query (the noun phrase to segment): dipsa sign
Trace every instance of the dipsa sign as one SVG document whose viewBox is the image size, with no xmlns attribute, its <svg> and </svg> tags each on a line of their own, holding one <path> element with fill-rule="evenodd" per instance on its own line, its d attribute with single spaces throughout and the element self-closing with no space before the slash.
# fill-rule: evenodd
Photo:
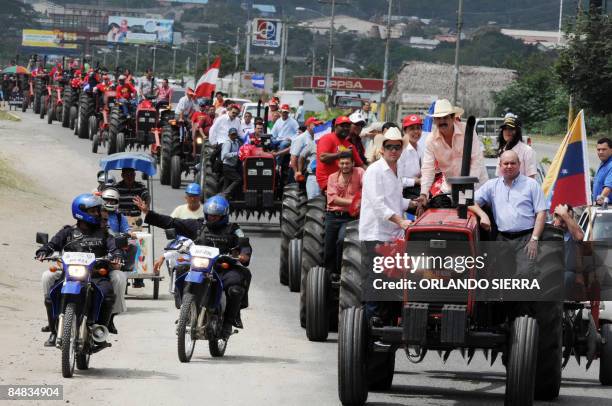
<svg viewBox="0 0 612 406">
<path fill-rule="evenodd" d="M 254 19 L 253 22 L 252 46 L 269 47 L 279 47 L 281 42 L 282 24 L 280 20 L 268 19 Z"/>
<path fill-rule="evenodd" d="M 383 80 L 377 79 L 346 77 L 332 77 L 330 83 L 330 88 L 334 90 L 364 92 L 382 92 Z M 326 89 L 326 78 L 323 76 L 296 76 L 294 79 L 294 87 L 304 89 Z M 391 81 L 387 81 L 387 88 L 391 87 L 392 83 Z"/>
</svg>

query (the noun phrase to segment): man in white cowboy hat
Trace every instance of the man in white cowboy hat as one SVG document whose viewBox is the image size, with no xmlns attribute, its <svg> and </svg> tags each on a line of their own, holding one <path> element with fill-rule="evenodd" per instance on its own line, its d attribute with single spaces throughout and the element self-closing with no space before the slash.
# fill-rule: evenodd
<svg viewBox="0 0 612 406">
<path fill-rule="evenodd" d="M 421 171 L 421 189 L 418 201 L 420 205 L 425 205 L 429 197 L 429 191 L 435 178 L 436 166 L 444 175 L 446 179 L 460 175 L 463 152 L 465 124 L 455 119 L 463 114 L 464 110 L 451 104 L 447 99 L 436 100 L 434 111 L 432 115 L 436 127 L 426 142 Z M 469 176 L 479 177 L 479 185 L 483 183 L 488 179 L 484 164 L 484 158 L 478 138 L 474 133 Z M 450 192 L 450 186 L 445 183 L 442 188 L 442 192 Z"/>
</svg>

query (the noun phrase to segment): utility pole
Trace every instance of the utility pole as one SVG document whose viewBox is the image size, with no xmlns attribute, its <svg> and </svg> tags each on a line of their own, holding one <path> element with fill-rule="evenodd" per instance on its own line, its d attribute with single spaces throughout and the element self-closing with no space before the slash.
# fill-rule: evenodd
<svg viewBox="0 0 612 406">
<path fill-rule="evenodd" d="M 392 0 L 388 0 L 388 12 L 386 30 L 386 35 L 385 54 L 384 58 L 383 81 L 383 87 L 381 96 L 381 100 L 382 104 L 386 102 L 387 94 L 387 88 L 389 57 L 390 34 L 391 26 Z M 383 107 L 383 113 L 385 113 L 385 109 Z M 382 119 L 384 119 L 384 114 L 383 115 Z"/>
<path fill-rule="evenodd" d="M 235 55 L 235 70 L 237 73 L 238 69 L 238 62 L 239 48 L 239 44 L 240 28 L 237 28 L 237 32 L 236 43 L 234 51 Z"/>
<path fill-rule="evenodd" d="M 331 9 L 330 28 L 330 32 L 328 48 L 328 56 L 326 78 L 326 82 L 325 91 L 327 99 L 327 104 L 330 108 L 332 104 L 331 89 L 332 65 L 333 44 L 334 28 L 335 4 L 335 0 L 331 0 Z"/>
<path fill-rule="evenodd" d="M 139 54 L 139 50 L 140 46 L 138 45 L 134 45 L 136 46 L 136 50 L 135 65 L 134 74 L 137 74 L 138 70 Z"/>
<path fill-rule="evenodd" d="M 252 0 L 247 0 L 247 33 L 246 38 L 245 67 L 245 71 L 249 72 L 250 68 L 250 49 L 252 37 L 252 25 L 251 16 Z"/>
<path fill-rule="evenodd" d="M 176 58 L 176 54 L 177 48 L 175 47 L 173 47 L 173 61 L 172 70 L 172 74 L 173 78 L 175 76 Z"/>
<path fill-rule="evenodd" d="M 194 72 L 194 88 L 197 84 L 198 78 L 197 76 L 198 74 L 197 70 L 198 68 L 199 46 L 199 42 L 196 41 L 196 51 L 195 55 Z M 209 41 L 210 39 L 210 34 L 209 36 Z"/>
<path fill-rule="evenodd" d="M 209 69 L 210 63 L 210 51 L 212 40 L 211 41 L 211 36 L 209 33 L 208 37 L 207 46 L 207 69 Z"/>
<path fill-rule="evenodd" d="M 281 43 L 280 56 L 279 79 L 279 90 L 284 90 L 285 65 L 286 54 L 287 50 L 286 43 L 287 45 L 288 31 L 289 27 L 285 20 L 282 22 Z"/>
<path fill-rule="evenodd" d="M 453 101 L 453 105 L 457 106 L 458 95 L 459 73 L 459 55 L 460 45 L 461 33 L 463 22 L 463 0 L 459 0 L 459 4 L 457 20 L 456 48 L 455 49 L 454 75 L 454 86 Z"/>
<path fill-rule="evenodd" d="M 152 68 L 153 72 L 155 72 L 156 62 L 156 45 L 154 45 L 152 49 L 153 53 L 153 59 Z"/>
<path fill-rule="evenodd" d="M 563 9 L 563 0 L 560 0 L 559 16 L 558 33 L 559 34 L 558 43 L 560 43 L 562 35 L 562 27 Z"/>
<path fill-rule="evenodd" d="M 117 44 L 116 47 L 115 64 L 115 70 L 119 69 L 118 68 L 119 54 L 120 51 L 119 48 L 119 44 Z"/>
</svg>

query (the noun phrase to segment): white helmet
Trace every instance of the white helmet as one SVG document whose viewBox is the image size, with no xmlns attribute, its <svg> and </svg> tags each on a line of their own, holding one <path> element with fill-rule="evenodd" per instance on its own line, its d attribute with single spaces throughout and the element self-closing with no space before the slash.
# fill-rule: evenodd
<svg viewBox="0 0 612 406">
<path fill-rule="evenodd" d="M 107 188 L 102 191 L 101 196 L 105 203 L 103 208 L 107 211 L 112 212 L 118 211 L 120 195 L 117 189 L 111 188 Z"/>
<path fill-rule="evenodd" d="M 126 76 L 122 74 L 120 76 L 119 74 L 118 80 L 125 80 L 126 78 Z"/>
</svg>

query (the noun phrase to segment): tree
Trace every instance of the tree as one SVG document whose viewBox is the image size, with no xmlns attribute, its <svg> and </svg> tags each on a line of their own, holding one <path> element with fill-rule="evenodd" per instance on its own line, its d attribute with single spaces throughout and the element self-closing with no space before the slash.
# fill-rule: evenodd
<svg viewBox="0 0 612 406">
<path fill-rule="evenodd" d="M 563 85 L 574 97 L 576 104 L 579 108 L 586 108 L 592 112 L 605 115 L 612 114 L 612 54 L 612 22 L 609 17 L 596 10 L 579 14 L 574 25 L 569 27 L 567 33 L 568 45 L 561 53 L 555 68 Z"/>
</svg>

